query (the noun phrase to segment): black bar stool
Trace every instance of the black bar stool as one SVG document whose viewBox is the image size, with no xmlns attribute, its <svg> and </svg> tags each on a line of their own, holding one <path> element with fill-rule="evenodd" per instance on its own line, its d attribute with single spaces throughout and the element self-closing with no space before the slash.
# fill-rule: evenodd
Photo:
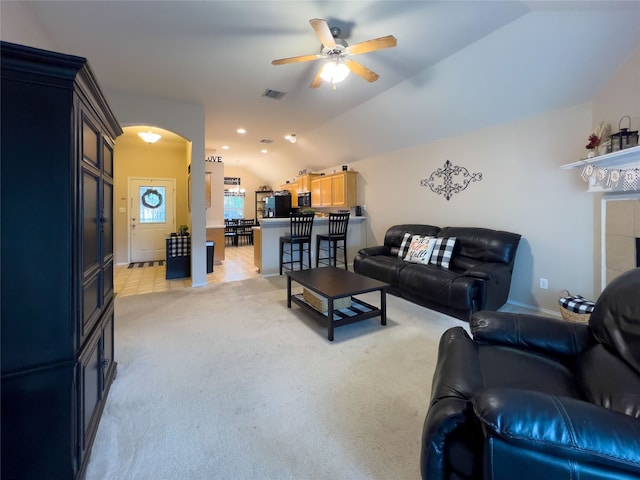
<svg viewBox="0 0 640 480">
<path fill-rule="evenodd" d="M 338 261 L 344 264 L 345 270 L 348 270 L 347 262 L 346 243 L 347 230 L 350 213 L 329 213 L 328 234 L 316 235 L 316 268 L 320 264 L 337 267 L 337 250 L 343 250 L 343 260 Z M 322 246 L 326 244 L 326 249 Z"/>
<path fill-rule="evenodd" d="M 280 237 L 279 242 L 279 248 L 280 258 L 279 267 L 281 276 L 283 271 L 283 267 L 289 270 L 294 270 L 296 261 L 294 255 L 294 245 L 297 245 L 299 269 L 304 269 L 303 259 L 305 250 L 305 245 L 307 246 L 306 250 L 308 259 L 307 268 L 311 268 L 311 234 L 315 214 L 290 214 L 290 230 L 289 235 Z M 288 249 L 285 249 L 285 244 L 289 245 Z M 285 262 L 285 255 L 289 257 Z"/>
</svg>

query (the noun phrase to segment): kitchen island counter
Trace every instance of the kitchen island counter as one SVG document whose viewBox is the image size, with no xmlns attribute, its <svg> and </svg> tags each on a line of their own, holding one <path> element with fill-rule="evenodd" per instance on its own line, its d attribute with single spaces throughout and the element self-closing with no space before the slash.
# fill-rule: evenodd
<svg viewBox="0 0 640 480">
<path fill-rule="evenodd" d="M 258 267 L 262 276 L 279 275 L 279 237 L 289 234 L 289 218 L 265 218 L 260 220 L 260 235 L 261 239 L 258 245 L 253 246 L 260 249 L 259 256 L 261 263 Z M 349 220 L 347 235 L 347 259 L 349 263 L 349 268 L 352 272 L 352 262 L 358 251 L 366 246 L 366 217 L 362 216 L 358 217 L 351 216 Z M 315 250 L 317 234 L 328 234 L 328 217 L 315 216 L 312 232 L 312 266 L 315 266 L 316 254 Z"/>
</svg>

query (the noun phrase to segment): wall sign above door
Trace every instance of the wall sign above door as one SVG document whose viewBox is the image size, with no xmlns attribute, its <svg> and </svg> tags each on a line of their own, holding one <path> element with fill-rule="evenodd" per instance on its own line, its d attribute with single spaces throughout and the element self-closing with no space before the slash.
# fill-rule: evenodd
<svg viewBox="0 0 640 480">
<path fill-rule="evenodd" d="M 471 173 L 465 168 L 457 165 L 453 165 L 448 159 L 443 168 L 438 169 L 432 173 L 429 178 L 421 180 L 421 186 L 429 187 L 433 192 L 440 195 L 444 195 L 448 202 L 454 193 L 459 193 L 467 188 L 469 183 L 482 180 L 482 173 Z"/>
</svg>

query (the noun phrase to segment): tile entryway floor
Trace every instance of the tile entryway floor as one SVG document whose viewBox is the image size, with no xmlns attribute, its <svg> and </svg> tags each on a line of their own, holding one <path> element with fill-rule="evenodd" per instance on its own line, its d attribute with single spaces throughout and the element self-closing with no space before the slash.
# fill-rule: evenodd
<svg viewBox="0 0 640 480">
<path fill-rule="evenodd" d="M 115 267 L 115 292 L 120 296 L 126 296 L 170 290 L 170 289 L 191 287 L 191 278 L 165 280 L 166 266 L 158 266 L 138 268 L 129 268 L 125 265 Z M 222 264 L 214 266 L 214 272 L 206 275 L 207 283 L 212 284 L 243 280 L 260 276 L 254 264 L 253 247 L 252 245 L 225 248 L 225 259 Z"/>
</svg>

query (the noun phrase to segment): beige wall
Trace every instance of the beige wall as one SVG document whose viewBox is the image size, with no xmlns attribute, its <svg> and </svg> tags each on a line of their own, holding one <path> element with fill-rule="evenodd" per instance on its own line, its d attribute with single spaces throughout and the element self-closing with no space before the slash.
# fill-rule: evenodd
<svg viewBox="0 0 640 480">
<path fill-rule="evenodd" d="M 224 226 L 224 177 L 241 177 L 241 183 L 240 187 L 245 189 L 245 203 L 244 218 L 255 218 L 255 192 L 258 188 L 267 183 L 252 172 L 242 167 L 234 167 L 223 163 L 213 162 L 205 162 L 205 171 L 212 174 L 211 205 L 206 212 L 207 228 Z"/>
<path fill-rule="evenodd" d="M 191 225 L 190 215 L 188 211 L 187 194 L 187 167 L 190 156 L 190 144 L 186 141 L 168 146 L 163 146 L 160 142 L 156 144 L 148 144 L 141 141 L 121 141 L 121 137 L 116 142 L 114 154 L 116 160 L 115 165 L 115 176 L 114 211 L 116 216 L 115 221 L 115 257 L 116 264 L 125 264 L 129 262 L 129 243 L 128 232 L 129 220 L 128 183 L 130 177 L 149 178 L 175 179 L 176 185 L 175 199 L 176 203 L 176 228 L 181 224 Z"/>
<path fill-rule="evenodd" d="M 245 204 L 244 217 L 250 219 L 255 217 L 255 191 L 259 189 L 259 187 L 267 184 L 267 182 L 256 175 L 250 170 L 240 167 L 235 167 L 228 164 L 224 164 L 224 176 L 229 177 L 241 177 L 241 188 L 246 189 L 245 198 Z"/>
<path fill-rule="evenodd" d="M 561 165 L 576 161 L 582 144 L 591 127 L 591 105 L 581 105 L 411 148 L 350 164 L 359 174 L 359 198 L 365 207 L 369 229 L 368 244 L 381 244 L 386 230 L 390 225 L 402 223 L 426 223 L 441 226 L 474 226 L 505 230 L 521 234 L 523 238 L 518 249 L 510 298 L 515 303 L 556 312 L 560 290 L 567 289 L 589 296 L 593 294 L 593 268 L 590 260 L 593 256 L 593 201 L 585 192 L 585 187 L 576 172 L 559 169 Z M 443 167 L 447 160 L 474 173 L 482 173 L 482 180 L 470 183 L 466 189 L 452 196 L 448 201 L 420 183 L 436 170 Z M 539 289 L 539 277 L 548 278 L 549 290 Z"/>
<path fill-rule="evenodd" d="M 205 171 L 211 175 L 210 207 L 206 209 L 206 224 L 208 228 L 217 227 L 224 227 L 224 205 L 223 201 L 224 189 L 223 181 L 224 177 L 224 166 L 222 163 L 214 162 L 205 162 Z"/>
<path fill-rule="evenodd" d="M 624 66 L 616 72 L 612 72 L 612 76 L 593 101 L 593 123 L 595 127 L 600 121 L 610 124 L 612 133 L 619 131 L 619 123 L 621 118 L 626 115 L 631 116 L 631 130 L 640 130 L 640 50 L 639 48 Z M 628 126 L 625 120 L 623 127 Z"/>
<path fill-rule="evenodd" d="M 404 222 L 429 223 L 442 226 L 480 226 L 517 232 L 523 236 L 516 260 L 510 302 L 556 313 L 559 293 L 564 289 L 596 299 L 600 292 L 600 195 L 589 194 L 578 170 L 561 170 L 560 166 L 584 158 L 586 140 L 594 125 L 602 121 L 613 124 L 613 132 L 617 131 L 619 118 L 631 115 L 633 129 L 640 127 L 640 50 L 617 72 L 612 72 L 611 78 L 591 103 L 555 110 L 512 122 L 350 163 L 350 167 L 359 172 L 359 200 L 366 208 L 369 229 L 368 244 L 381 244 L 388 226 Z M 446 160 L 466 168 L 472 173 L 480 172 L 484 177 L 447 201 L 419 183 L 444 165 Z M 546 291 L 538 287 L 540 277 L 547 278 L 549 287 Z"/>
</svg>

